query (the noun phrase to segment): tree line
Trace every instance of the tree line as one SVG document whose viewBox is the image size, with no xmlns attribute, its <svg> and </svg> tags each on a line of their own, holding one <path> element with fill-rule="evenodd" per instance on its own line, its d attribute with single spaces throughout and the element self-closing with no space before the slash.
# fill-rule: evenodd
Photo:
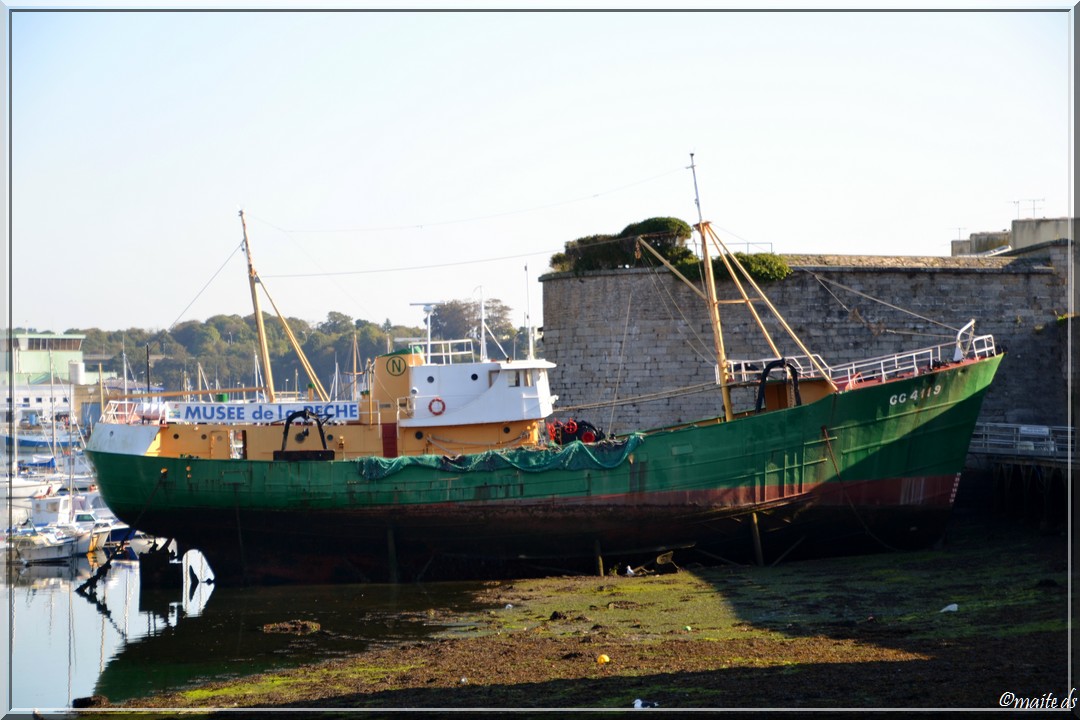
<svg viewBox="0 0 1080 720">
<path fill-rule="evenodd" d="M 207 388 L 255 387 L 258 341 L 254 312 L 246 316 L 219 314 L 206 319 L 183 321 L 166 330 L 139 329 L 107 330 L 96 328 L 73 328 L 64 332 L 86 335 L 82 347 L 85 356 L 101 359 L 101 370 L 125 377 L 138 386 L 146 385 L 148 364 L 151 386 L 167 391 Z M 324 321 L 314 323 L 290 316 L 285 320 L 320 381 L 329 392 L 335 377 L 343 377 L 355 367 L 362 372 L 367 361 L 381 354 L 427 340 L 427 327 L 395 325 L 388 320 L 380 323 L 354 318 L 342 312 L 330 311 Z M 281 321 L 273 314 L 263 313 L 272 373 L 276 392 L 304 390 L 310 381 L 287 336 Z M 527 330 L 510 323 L 510 308 L 497 299 L 486 299 L 484 303 L 488 356 L 495 358 L 524 356 L 527 350 Z M 458 299 L 435 306 L 430 317 L 432 340 L 472 339 L 478 349 L 479 301 Z M 259 368 L 259 377 L 265 378 L 265 371 Z"/>
</svg>

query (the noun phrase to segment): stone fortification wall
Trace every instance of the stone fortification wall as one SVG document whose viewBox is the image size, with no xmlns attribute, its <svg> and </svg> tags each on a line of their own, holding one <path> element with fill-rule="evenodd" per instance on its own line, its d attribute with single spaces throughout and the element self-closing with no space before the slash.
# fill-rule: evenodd
<svg viewBox="0 0 1080 720">
<path fill-rule="evenodd" d="M 785 255 L 794 272 L 787 278 L 762 288 L 805 345 L 833 365 L 955 340 L 956 330 L 974 317 L 977 334 L 992 334 L 1007 356 L 984 404 L 983 421 L 1066 425 L 1068 403 L 1066 356 L 1068 324 L 1057 320 L 1069 311 L 1068 243 L 1049 243 L 1020 256 L 982 258 Z M 559 395 L 557 417 L 588 419 L 608 431 L 619 432 L 714 416 L 720 412 L 720 394 L 715 382 L 713 343 L 703 299 L 663 268 L 551 274 L 542 277 L 544 310 L 543 356 L 559 365 L 551 373 L 552 390 Z M 720 305 L 728 358 L 760 358 L 772 355 L 743 306 Z M 765 323 L 784 355 L 801 354 L 764 307 L 760 310 Z M 736 411 L 753 407 L 753 397 L 745 391 L 732 400 Z M 732 282 L 717 283 L 721 299 L 738 298 Z M 696 393 L 676 394 L 680 389 L 697 387 Z"/>
</svg>

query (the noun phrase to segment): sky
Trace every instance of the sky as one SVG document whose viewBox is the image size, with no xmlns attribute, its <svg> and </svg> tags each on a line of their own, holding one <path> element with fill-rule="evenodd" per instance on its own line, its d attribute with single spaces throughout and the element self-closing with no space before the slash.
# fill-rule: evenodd
<svg viewBox="0 0 1080 720">
<path fill-rule="evenodd" d="M 40 330 L 162 328 L 219 314 L 251 314 L 239 210 L 243 210 L 256 270 L 282 313 L 317 323 L 333 310 L 363 320 L 420 326 L 423 303 L 496 297 L 511 308 L 514 325 L 542 325 L 543 276 L 551 256 L 577 237 L 608 233 L 653 216 L 699 219 L 689 157 L 694 154 L 702 215 L 733 248 L 788 253 L 949 255 L 951 241 L 975 232 L 1005 230 L 1016 218 L 1071 216 L 1071 13 L 1027 10 L 950 12 L 526 12 L 269 12 L 27 11 L 36 5 L 16 3 L 10 15 L 10 312 L 7 323 Z"/>
</svg>

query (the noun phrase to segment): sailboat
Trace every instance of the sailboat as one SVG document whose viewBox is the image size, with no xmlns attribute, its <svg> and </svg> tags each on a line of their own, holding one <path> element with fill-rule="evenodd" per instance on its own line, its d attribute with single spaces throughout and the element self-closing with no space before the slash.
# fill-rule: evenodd
<svg viewBox="0 0 1080 720">
<path fill-rule="evenodd" d="M 95 428 L 87 447 L 106 503 L 126 523 L 204 553 L 219 584 L 302 583 L 481 577 L 555 567 L 602 573 L 617 560 L 670 552 L 693 553 L 692 558 L 723 557 L 736 545 L 761 560 L 776 538 L 785 538 L 775 551 L 830 538 L 853 548 L 855 535 L 891 547 L 919 547 L 939 539 L 949 515 L 982 399 L 1003 357 L 989 335 L 977 336 L 970 322 L 953 342 L 832 367 L 797 341 L 801 355 L 772 357 L 738 362 L 726 358 L 709 246 L 715 247 L 755 319 L 758 305 L 780 315 L 699 212 L 698 233 L 706 272 L 703 295 L 712 323 L 722 406 L 714 417 L 611 437 L 585 422 L 550 423 L 556 403 L 548 378 L 555 365 L 542 359 L 500 360 L 465 355 L 464 347 L 433 340 L 429 337 L 369 362 L 366 391 L 358 401 L 330 401 L 307 365 L 314 392 L 309 402 L 276 401 L 256 288 L 262 285 L 253 266 L 245 225 L 243 241 L 266 378 L 264 401 L 252 403 L 171 403 L 164 419 L 107 415 Z M 739 412 L 732 404 L 732 389 L 756 388 L 757 407 Z"/>
</svg>

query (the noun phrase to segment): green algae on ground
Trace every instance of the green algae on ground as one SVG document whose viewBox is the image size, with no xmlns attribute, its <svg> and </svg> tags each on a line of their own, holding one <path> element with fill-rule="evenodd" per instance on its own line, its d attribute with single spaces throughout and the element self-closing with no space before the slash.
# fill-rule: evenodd
<svg viewBox="0 0 1080 720">
<path fill-rule="evenodd" d="M 420 667 L 419 664 L 379 666 L 353 662 L 335 662 L 310 667 L 299 670 L 259 674 L 248 679 L 220 682 L 178 693 L 178 698 L 193 706 L 230 707 L 240 705 L 250 705 L 252 697 L 289 697 L 294 690 L 308 691 L 313 686 L 320 687 L 325 694 L 342 694 L 354 691 L 360 685 L 376 683 Z"/>
<path fill-rule="evenodd" d="M 431 610 L 445 628 L 426 641 L 370 651 L 302 669 L 216 683 L 198 692 L 151 699 L 157 707 L 562 707 L 627 708 L 636 696 L 664 700 L 668 707 L 818 707 L 843 702 L 849 707 L 991 707 L 1001 692 L 1027 690 L 1034 697 L 1048 691 L 1067 659 L 1064 640 L 1068 616 L 1068 572 L 1063 538 L 1045 537 L 1026 529 L 986 522 L 960 525 L 942 550 L 806 560 L 770 567 L 684 568 L 678 573 L 632 576 L 562 577 L 486 583 L 475 596 L 482 609 L 455 613 Z M 957 685 L 948 678 L 979 677 L 981 683 Z M 610 657 L 610 663 L 595 662 L 601 653 Z M 957 611 L 941 612 L 955 602 Z"/>
<path fill-rule="evenodd" d="M 469 620 L 483 634 L 526 630 L 558 637 L 612 634 L 631 636 L 642 641 L 687 636 L 721 639 L 735 635 L 744 637 L 755 629 L 739 625 L 739 615 L 723 594 L 717 592 L 713 578 L 703 573 L 681 572 L 672 574 L 626 577 L 565 577 L 492 584 L 480 597 L 498 609 L 477 614 Z M 440 633 L 444 637 L 454 637 L 461 634 L 452 628 Z"/>
</svg>

